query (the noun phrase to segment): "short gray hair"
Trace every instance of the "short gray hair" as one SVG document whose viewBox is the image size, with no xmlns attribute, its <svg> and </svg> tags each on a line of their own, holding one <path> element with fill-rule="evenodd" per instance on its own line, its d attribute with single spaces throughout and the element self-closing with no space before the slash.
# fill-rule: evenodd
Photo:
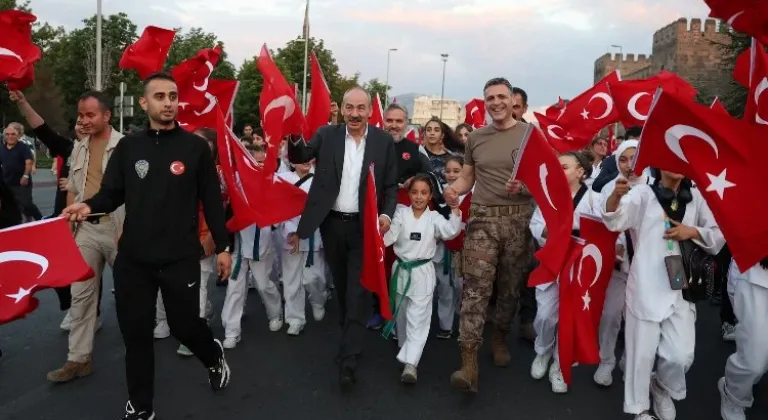
<svg viewBox="0 0 768 420">
<path fill-rule="evenodd" d="M 25 132 L 25 129 L 23 124 L 16 122 L 12 122 L 8 124 L 8 127 L 15 129 L 19 134 L 21 136 L 23 136 Z"/>
<path fill-rule="evenodd" d="M 384 112 L 384 114 L 385 114 L 391 111 L 397 110 L 402 111 L 405 115 L 407 120 L 409 115 L 407 109 L 404 107 L 396 103 L 390 103 L 392 104 L 388 105 Z"/>
<path fill-rule="evenodd" d="M 342 105 L 346 102 L 348 94 L 352 92 L 357 90 L 361 91 L 366 94 L 367 99 L 369 107 L 372 103 L 372 98 L 370 93 L 365 89 L 361 86 L 357 85 L 350 88 L 346 91 L 345 92 L 342 98 Z"/>
</svg>

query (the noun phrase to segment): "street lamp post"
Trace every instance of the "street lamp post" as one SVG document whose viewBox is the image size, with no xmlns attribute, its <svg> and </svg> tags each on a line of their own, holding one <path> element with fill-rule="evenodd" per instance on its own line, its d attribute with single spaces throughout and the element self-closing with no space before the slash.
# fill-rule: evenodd
<svg viewBox="0 0 768 420">
<path fill-rule="evenodd" d="M 386 87 L 385 93 L 384 104 L 387 105 L 389 101 L 389 81 L 390 63 L 391 53 L 399 50 L 396 48 L 390 48 L 388 51 L 387 56 L 387 60 L 386 77 L 385 81 Z"/>
<path fill-rule="evenodd" d="M 95 61 L 95 81 L 94 86 L 95 90 L 100 91 L 102 88 L 102 21 L 102 0 L 97 0 L 96 32 Z"/>
<path fill-rule="evenodd" d="M 444 99 L 445 77 L 447 60 L 449 55 L 446 53 L 442 53 L 441 56 L 443 62 L 442 83 L 441 88 L 440 111 L 439 118 L 442 120 L 443 113 L 444 103 L 443 104 Z"/>
</svg>

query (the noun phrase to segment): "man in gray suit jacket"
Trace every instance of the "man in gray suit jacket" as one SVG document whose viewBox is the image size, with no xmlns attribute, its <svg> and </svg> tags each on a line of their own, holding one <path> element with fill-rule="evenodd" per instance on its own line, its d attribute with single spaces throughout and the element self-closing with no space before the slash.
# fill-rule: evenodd
<svg viewBox="0 0 768 420">
<path fill-rule="evenodd" d="M 355 383 L 355 372 L 362 350 L 366 323 L 372 312 L 371 293 L 364 289 L 360 281 L 362 266 L 362 217 L 370 164 L 374 163 L 374 175 L 378 198 L 379 227 L 382 234 L 388 230 L 395 211 L 398 182 L 397 160 L 393 138 L 389 133 L 367 124 L 371 111 L 371 96 L 362 87 L 354 87 L 345 93 L 341 109 L 345 124 L 324 126 L 320 128 L 307 144 L 302 139 L 288 144 L 288 158 L 293 163 L 304 163 L 315 159 L 315 173 L 304 210 L 296 233 L 303 239 L 309 238 L 319 227 L 322 238 L 326 261 L 331 269 L 338 297 L 342 335 L 337 360 L 339 367 L 339 383 L 344 390 Z"/>
</svg>

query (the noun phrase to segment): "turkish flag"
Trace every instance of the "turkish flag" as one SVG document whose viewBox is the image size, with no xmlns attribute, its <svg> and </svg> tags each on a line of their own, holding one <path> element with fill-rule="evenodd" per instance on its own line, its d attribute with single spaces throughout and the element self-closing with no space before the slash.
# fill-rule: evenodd
<svg viewBox="0 0 768 420">
<path fill-rule="evenodd" d="M 662 70 L 659 74 L 645 79 L 623 81 L 609 84 L 610 91 L 621 115 L 621 121 L 625 127 L 642 126 L 647 119 L 653 97 L 658 87 L 662 87 L 665 91 L 693 101 L 697 93 L 696 89 L 674 73 Z"/>
<path fill-rule="evenodd" d="M 407 131 L 405 138 L 417 144 L 422 144 L 419 140 L 419 133 L 417 129 L 413 128 L 412 128 Z"/>
<path fill-rule="evenodd" d="M 378 295 L 381 315 L 387 320 L 392 320 L 393 316 L 390 309 L 388 288 L 384 264 L 385 250 L 383 238 L 379 228 L 379 216 L 373 163 L 371 163 L 367 177 L 367 185 L 363 213 L 363 249 L 361 279 L 362 286 L 367 290 Z"/>
<path fill-rule="evenodd" d="M 612 275 L 616 254 L 616 243 L 619 233 L 608 230 L 601 219 L 583 213 L 580 218 L 580 231 L 581 239 L 585 241 L 576 276 L 571 279 L 571 297 L 574 301 L 571 314 L 574 323 L 575 335 L 574 356 L 577 362 L 587 364 L 596 364 L 600 362 L 599 355 L 598 332 L 608 284 Z"/>
<path fill-rule="evenodd" d="M 538 112 L 534 112 L 534 116 L 537 120 L 542 131 L 549 145 L 559 153 L 564 153 L 583 149 L 588 146 L 595 133 L 589 129 L 580 124 L 573 124 L 566 130 L 565 124 L 554 120 Z"/>
<path fill-rule="evenodd" d="M 471 204 L 472 192 L 469 192 L 463 199 L 460 204 L 459 207 L 462 213 L 461 228 L 459 235 L 453 239 L 444 241 L 445 246 L 451 251 L 454 252 L 460 251 L 463 247 L 463 243 L 466 230 L 466 224 L 470 213 L 469 209 Z"/>
<path fill-rule="evenodd" d="M 709 16 L 715 18 L 720 19 L 729 24 L 735 31 L 747 34 L 757 39 L 762 43 L 768 45 L 768 3 L 762 0 L 705 0 L 711 11 Z"/>
<path fill-rule="evenodd" d="M 270 152 L 273 152 L 272 161 L 276 162 L 277 148 L 284 135 L 303 135 L 306 122 L 300 106 L 296 99 L 294 90 L 288 83 L 272 58 L 266 44 L 263 44 L 257 62 L 257 66 L 263 77 L 264 81 L 259 103 L 263 128 L 266 136 L 266 140 L 269 145 L 268 150 L 268 162 L 270 158 Z"/>
<path fill-rule="evenodd" d="M 140 79 L 145 79 L 153 73 L 161 71 L 165 63 L 169 51 L 175 37 L 176 31 L 152 26 L 148 26 L 144 30 L 138 40 L 126 48 L 119 62 L 119 67 L 122 69 L 137 71 Z"/>
<path fill-rule="evenodd" d="M 576 360 L 576 334 L 575 321 L 573 315 L 575 311 L 575 289 L 572 285 L 572 278 L 577 275 L 585 243 L 582 239 L 571 236 L 565 245 L 566 259 L 562 269 L 559 273 L 559 305 L 558 310 L 561 317 L 558 321 L 557 338 L 558 353 L 561 372 L 566 383 L 570 385 L 572 378 L 572 366 Z"/>
<path fill-rule="evenodd" d="M 375 127 L 383 129 L 384 127 L 384 122 L 383 109 L 381 99 L 378 93 L 376 93 L 372 106 L 372 112 L 370 118 L 369 116 L 368 124 Z"/>
<path fill-rule="evenodd" d="M 311 89 L 310 100 L 307 108 L 306 121 L 306 128 L 304 134 L 304 139 L 311 139 L 319 127 L 327 125 L 331 114 L 331 98 L 329 89 L 316 56 L 313 51 L 310 57 L 311 69 Z"/>
<path fill-rule="evenodd" d="M 31 85 L 30 78 L 34 80 L 34 63 L 41 58 L 40 48 L 32 42 L 32 25 L 37 19 L 35 15 L 17 10 L 0 11 L 0 49 L 0 82 L 10 82 L 15 84 L 10 89 L 19 90 Z"/>
<path fill-rule="evenodd" d="M 208 91 L 209 80 L 221 56 L 222 52 L 220 47 L 217 46 L 212 48 L 207 48 L 199 51 L 195 56 L 180 63 L 173 68 L 171 73 L 177 85 L 179 97 L 179 107 L 183 109 L 187 107 L 191 107 L 197 109 L 205 108 L 210 106 L 212 111 L 216 99 Z"/>
<path fill-rule="evenodd" d="M 643 131 L 633 166 L 636 174 L 641 174 L 645 167 L 654 167 L 685 175 L 695 182 L 713 214 L 739 267 L 750 268 L 765 257 L 768 249 L 768 219 L 764 214 L 768 204 L 768 188 L 765 183 L 764 158 L 768 152 L 768 144 L 765 140 L 768 128 L 723 115 L 707 107 L 660 90 L 657 94 L 647 122 Z"/>
<path fill-rule="evenodd" d="M 476 98 L 468 102 L 465 106 L 465 119 L 464 123 L 468 124 L 475 129 L 482 127 L 486 125 L 486 113 L 484 100 Z"/>
<path fill-rule="evenodd" d="M 729 112 L 727 110 L 717 96 L 715 98 L 710 106 L 710 109 L 714 110 L 724 115 L 730 116 Z"/>
<path fill-rule="evenodd" d="M 219 151 L 219 162 L 234 215 L 227 223 L 228 229 L 234 233 L 254 224 L 261 227 L 273 225 L 300 215 L 305 205 L 307 194 L 303 190 L 275 175 L 274 170 L 268 171 L 266 167 L 258 164 L 227 125 L 222 110 L 217 106 L 217 143 Z"/>
<path fill-rule="evenodd" d="M 734 69 L 734 78 L 741 82 L 747 82 L 743 84 L 748 89 L 747 101 L 743 119 L 754 124 L 768 125 L 768 100 L 762 101 L 763 94 L 768 88 L 768 54 L 765 50 L 765 47 L 753 37 L 751 47 L 742 53 L 736 61 Z"/>
<path fill-rule="evenodd" d="M 560 96 L 557 103 L 547 108 L 544 115 L 548 118 L 552 120 L 557 121 L 565 112 L 566 107 L 566 103 Z"/>
<path fill-rule="evenodd" d="M 67 286 L 74 282 L 86 280 L 93 277 L 94 273 L 84 260 L 74 239 L 68 221 L 63 218 L 56 218 L 26 224 L 0 230 L 0 310 L 0 325 L 22 317 L 31 312 L 38 306 L 39 302 L 33 295 L 38 291 L 43 289 Z"/>
<path fill-rule="evenodd" d="M 557 122 L 568 131 L 578 130 L 571 134 L 584 134 L 574 138 L 579 145 L 578 149 L 586 147 L 595 135 L 605 126 L 619 121 L 620 115 L 609 90 L 609 83 L 617 83 L 621 81 L 618 70 L 610 73 L 592 87 L 569 101 L 568 105 L 558 114 Z"/>
<path fill-rule="evenodd" d="M 554 281 L 561 271 L 567 257 L 573 222 L 573 201 L 568 183 L 558 158 L 540 130 L 532 125 L 528 126 L 519 150 L 513 152 L 514 168 L 511 177 L 524 183 L 540 208 L 548 229 L 548 236 L 545 246 L 534 254 L 541 264 L 529 275 L 529 287 Z"/>
<path fill-rule="evenodd" d="M 227 126 L 232 128 L 233 112 L 233 107 L 239 87 L 239 81 L 235 80 L 219 79 L 210 79 L 207 84 L 207 89 L 205 93 L 211 99 L 203 105 L 196 107 L 190 104 L 180 107 L 177 117 L 180 126 L 190 132 L 205 127 L 211 128 L 216 127 L 217 122 L 216 105 L 218 104 L 225 116 Z"/>
</svg>

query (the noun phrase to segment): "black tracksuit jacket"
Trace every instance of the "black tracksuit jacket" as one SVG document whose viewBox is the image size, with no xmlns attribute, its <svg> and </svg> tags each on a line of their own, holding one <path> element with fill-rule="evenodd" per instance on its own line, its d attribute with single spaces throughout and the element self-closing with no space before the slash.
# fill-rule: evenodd
<svg viewBox="0 0 768 420">
<path fill-rule="evenodd" d="M 107 165 L 100 190 L 95 196 L 85 202 L 91 209 L 91 213 L 110 213 L 125 203 L 125 220 L 118 248 L 120 255 L 138 263 L 162 265 L 189 259 L 199 259 L 201 254 L 198 217 L 200 202 L 209 229 L 216 245 L 216 253 L 222 252 L 230 246 L 217 172 L 207 143 L 203 138 L 187 132 L 176 124 L 171 130 L 155 130 L 147 128 L 124 137 L 116 147 Z"/>
</svg>

